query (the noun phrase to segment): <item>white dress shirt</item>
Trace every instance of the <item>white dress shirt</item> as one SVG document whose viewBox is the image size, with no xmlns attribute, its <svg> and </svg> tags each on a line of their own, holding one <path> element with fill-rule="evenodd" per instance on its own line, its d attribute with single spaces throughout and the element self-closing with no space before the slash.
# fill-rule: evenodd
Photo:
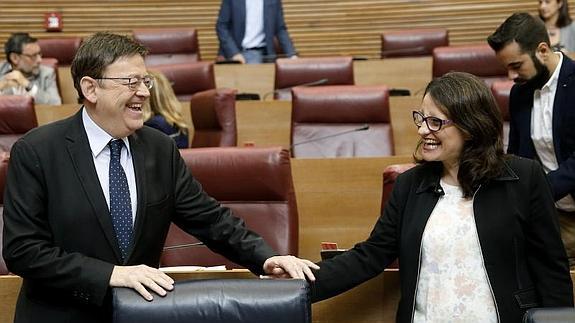
<svg viewBox="0 0 575 323">
<path fill-rule="evenodd" d="M 85 108 L 83 108 L 82 117 L 84 128 L 86 132 L 99 181 L 109 209 L 110 204 L 109 189 L 109 174 L 110 152 L 108 144 L 111 140 L 116 139 L 111 136 L 94 122 L 87 113 Z M 132 224 L 134 224 L 137 210 L 137 192 L 134 167 L 130 150 L 129 140 L 126 138 L 121 138 L 125 145 L 125 149 L 121 151 L 120 163 L 123 168 L 127 178 L 130 194 L 132 213 Z"/>
<path fill-rule="evenodd" d="M 245 49 L 256 48 L 265 46 L 264 19 L 264 0 L 246 0 L 246 9 L 245 7 L 246 12 L 245 31 L 243 40 L 242 41 L 242 48 Z"/>
<path fill-rule="evenodd" d="M 447 184 L 441 180 L 441 185 L 445 194 L 440 197 L 427 222 L 421 242 L 421 254 L 419 276 L 415 302 L 414 323 L 459 322 L 480 322 L 485 323 L 498 321 L 498 317 L 494 299 L 485 267 L 473 212 L 473 199 L 464 198 L 460 187 Z"/>
<path fill-rule="evenodd" d="M 553 140 L 553 128 L 552 124 L 553 116 L 553 107 L 558 83 L 558 79 L 563 60 L 563 53 L 557 52 L 556 54 L 560 55 L 560 60 L 555 70 L 546 84 L 539 90 L 535 90 L 533 107 L 531 115 L 531 138 L 538 156 L 546 173 L 555 170 L 559 167 L 555 152 Z M 575 211 L 575 202 L 571 196 L 569 194 L 555 203 L 557 208 L 568 212 Z"/>
</svg>

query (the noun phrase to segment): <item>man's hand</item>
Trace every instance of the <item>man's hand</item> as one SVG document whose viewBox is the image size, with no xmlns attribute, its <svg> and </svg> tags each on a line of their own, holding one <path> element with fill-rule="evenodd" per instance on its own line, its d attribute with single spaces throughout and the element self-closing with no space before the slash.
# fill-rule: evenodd
<svg viewBox="0 0 575 323">
<path fill-rule="evenodd" d="M 21 72 L 17 70 L 14 70 L 4 75 L 3 80 L 5 80 L 7 84 L 11 87 L 20 86 L 26 88 L 30 85 L 29 81 Z"/>
<path fill-rule="evenodd" d="M 247 63 L 246 62 L 244 56 L 240 53 L 235 54 L 232 58 L 232 60 L 241 62 L 243 64 Z"/>
<path fill-rule="evenodd" d="M 265 274 L 266 273 L 277 278 L 292 278 L 305 279 L 306 277 L 311 281 L 315 281 L 315 277 L 310 268 L 315 269 L 319 269 L 319 266 L 308 260 L 299 258 L 292 256 L 275 256 L 267 259 L 263 266 Z"/>
<path fill-rule="evenodd" d="M 127 287 L 136 290 L 142 297 L 148 301 L 153 301 L 153 296 L 147 289 L 147 288 L 153 291 L 160 296 L 165 296 L 167 292 L 173 290 L 174 280 L 170 277 L 158 269 L 146 266 L 147 265 L 138 265 L 136 266 L 114 266 L 109 285 L 112 287 Z"/>
</svg>

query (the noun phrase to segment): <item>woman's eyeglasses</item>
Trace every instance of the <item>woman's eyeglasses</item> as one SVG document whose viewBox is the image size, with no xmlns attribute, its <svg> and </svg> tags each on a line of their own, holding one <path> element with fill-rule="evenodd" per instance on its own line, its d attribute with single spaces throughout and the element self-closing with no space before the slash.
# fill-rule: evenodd
<svg viewBox="0 0 575 323">
<path fill-rule="evenodd" d="M 421 113 L 417 111 L 413 111 L 413 119 L 415 124 L 418 128 L 422 126 L 425 121 L 426 124 L 428 129 L 433 132 L 439 131 L 442 127 L 443 125 L 447 125 L 452 123 L 452 120 L 444 120 L 436 117 L 430 116 L 426 117 Z"/>
</svg>

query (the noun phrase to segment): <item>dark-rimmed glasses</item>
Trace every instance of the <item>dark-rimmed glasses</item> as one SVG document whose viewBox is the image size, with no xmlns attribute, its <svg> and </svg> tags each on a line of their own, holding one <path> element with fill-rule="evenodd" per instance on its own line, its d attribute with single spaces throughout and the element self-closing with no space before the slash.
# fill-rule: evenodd
<svg viewBox="0 0 575 323">
<path fill-rule="evenodd" d="M 448 125 L 452 123 L 452 120 L 444 120 L 437 117 L 430 116 L 426 117 L 421 113 L 417 111 L 413 111 L 413 119 L 415 124 L 418 128 L 422 126 L 423 122 L 425 122 L 427 126 L 427 127 L 430 131 L 435 132 L 439 131 L 442 127 L 444 125 Z"/>
<path fill-rule="evenodd" d="M 26 56 L 27 57 L 31 59 L 35 59 L 40 57 L 40 58 L 42 57 L 42 53 L 40 52 L 39 52 L 32 54 L 18 53 L 18 55 Z"/>
<path fill-rule="evenodd" d="M 143 77 L 108 77 L 96 78 L 94 79 L 101 80 L 113 80 L 120 81 L 122 80 L 126 82 L 121 84 L 123 85 L 127 85 L 130 90 L 135 91 L 138 89 L 141 83 L 144 83 L 147 89 L 152 89 L 152 88 L 154 84 L 154 80 L 152 76 L 148 75 L 147 75 Z"/>
</svg>

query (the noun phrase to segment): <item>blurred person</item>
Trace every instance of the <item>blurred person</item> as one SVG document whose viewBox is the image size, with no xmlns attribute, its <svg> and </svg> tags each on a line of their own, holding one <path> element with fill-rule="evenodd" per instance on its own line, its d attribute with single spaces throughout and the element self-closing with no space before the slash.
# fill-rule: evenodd
<svg viewBox="0 0 575 323">
<path fill-rule="evenodd" d="M 144 63 L 145 48 L 129 37 L 108 33 L 97 33 L 84 41 L 77 52 L 71 67 L 73 82 L 84 105 L 74 116 L 36 128 L 25 135 L 12 148 L 6 182 L 4 201 L 3 255 L 9 271 L 24 278 L 15 311 L 15 322 L 112 322 L 111 286 L 135 289 L 147 302 L 172 290 L 174 281 L 158 268 L 166 236 L 172 222 L 204 243 L 207 247 L 256 273 L 274 276 L 315 279 L 309 267 L 318 268 L 314 263 L 291 256 L 280 256 L 257 234 L 247 229 L 243 220 L 234 216 L 231 211 L 206 194 L 188 170 L 173 140 L 157 131 L 143 125 L 142 105 L 148 99 L 153 83 Z"/>
<path fill-rule="evenodd" d="M 544 24 L 541 20 L 526 13 L 516 13 L 505 20 L 487 40 L 496 53 L 497 59 L 508 69 L 508 77 L 516 82 L 511 90 L 509 100 L 510 128 L 507 153 L 538 160 L 547 174 L 547 178 L 550 183 L 558 211 L 562 237 L 571 268 L 575 269 L 575 130 L 575 111 L 573 107 L 575 103 L 575 63 L 566 55 L 555 51 L 551 48 L 548 35 Z"/>
<path fill-rule="evenodd" d="M 7 61 L 1 63 L 0 68 L 0 94 L 9 95 L 29 95 L 34 97 L 36 104 L 61 105 L 61 100 L 58 90 L 55 71 L 50 67 L 41 65 L 42 57 L 41 51 L 36 38 L 31 37 L 28 33 L 14 33 L 9 38 L 4 46 L 5 53 Z"/>
<path fill-rule="evenodd" d="M 421 107 L 412 113 L 421 138 L 414 155 L 419 165 L 398 176 L 389 200 L 368 239 L 336 257 L 320 262 L 320 270 L 315 272 L 316 280 L 312 285 L 312 301 L 318 301 L 337 295 L 378 275 L 398 257 L 400 266 L 401 297 L 396 318 L 398 322 L 520 322 L 525 311 L 532 307 L 573 306 L 573 289 L 565 252 L 561 240 L 552 196 L 541 167 L 533 160 L 504 155 L 502 140 L 502 119 L 494 98 L 483 81 L 468 73 L 452 72 L 431 81 L 425 91 Z"/>
<path fill-rule="evenodd" d="M 568 52 L 575 52 L 575 24 L 573 24 L 569 13 L 568 0 L 538 0 L 539 5 L 538 7 L 539 17 L 544 21 L 550 40 L 550 45 L 556 50 L 564 50 Z"/>
<path fill-rule="evenodd" d="M 148 74 L 153 78 L 154 85 L 150 90 L 150 98 L 143 104 L 143 112 L 144 124 L 161 131 L 170 137 L 175 141 L 178 148 L 189 148 L 188 127 L 181 113 L 181 104 L 178 100 L 173 90 L 171 83 L 164 74 L 158 71 L 150 70 Z"/>
<path fill-rule="evenodd" d="M 223 0 L 220 9 L 216 29 L 220 45 L 219 55 L 228 60 L 234 60 L 242 63 L 255 64 L 270 61 L 274 61 L 277 55 L 274 45 L 274 37 L 276 37 L 286 57 L 296 58 L 297 54 L 289 35 L 284 19 L 282 4 L 281 0 Z"/>
</svg>

